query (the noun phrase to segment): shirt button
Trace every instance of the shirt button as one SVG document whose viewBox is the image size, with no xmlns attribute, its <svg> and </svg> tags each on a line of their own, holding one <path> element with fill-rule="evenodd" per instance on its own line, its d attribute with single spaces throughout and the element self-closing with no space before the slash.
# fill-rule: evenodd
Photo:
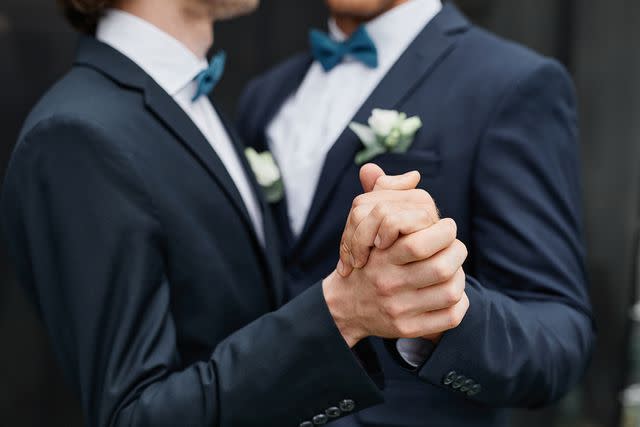
<svg viewBox="0 0 640 427">
<path fill-rule="evenodd" d="M 466 392 L 470 390 L 470 389 L 475 383 L 473 380 L 469 379 L 467 379 L 462 385 L 460 388 L 461 393 L 462 392 Z"/>
<path fill-rule="evenodd" d="M 340 416 L 341 414 L 341 410 L 337 407 L 329 407 L 325 412 L 326 415 L 331 418 L 336 418 Z"/>
<path fill-rule="evenodd" d="M 343 412 L 349 412 L 353 411 L 355 407 L 355 403 L 353 400 L 349 399 L 343 399 L 339 404 L 339 409 Z"/>
<path fill-rule="evenodd" d="M 449 385 L 453 383 L 457 377 L 457 373 L 454 371 L 450 371 L 445 377 L 443 381 L 444 386 L 445 385 Z"/>
<path fill-rule="evenodd" d="M 305 421 L 301 423 L 300 422 L 299 427 L 313 427 L 313 423 L 309 421 Z"/>
<path fill-rule="evenodd" d="M 319 414 L 315 416 L 314 416 L 312 420 L 314 425 L 322 425 L 327 423 L 328 419 L 329 418 L 325 415 L 323 414 Z"/>
<path fill-rule="evenodd" d="M 462 375 L 458 375 L 454 382 L 453 381 L 452 387 L 455 389 L 459 389 L 464 383 L 467 379 L 466 377 Z"/>
<path fill-rule="evenodd" d="M 481 388 L 480 384 L 474 384 L 469 390 L 467 393 L 468 396 L 474 396 L 480 393 L 481 389 Z"/>
</svg>

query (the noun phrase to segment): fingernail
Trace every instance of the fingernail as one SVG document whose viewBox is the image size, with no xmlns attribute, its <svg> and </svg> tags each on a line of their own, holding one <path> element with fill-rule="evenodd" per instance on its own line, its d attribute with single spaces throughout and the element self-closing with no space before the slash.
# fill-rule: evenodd
<svg viewBox="0 0 640 427">
<path fill-rule="evenodd" d="M 350 261 L 352 266 L 355 267 L 356 267 L 355 257 L 354 259 L 353 255 L 350 255 Z"/>
<path fill-rule="evenodd" d="M 345 270 L 344 269 L 344 265 L 342 261 L 343 260 L 339 260 L 337 265 L 337 269 L 340 274 L 343 275 L 344 275 Z"/>
<path fill-rule="evenodd" d="M 374 245 L 378 248 L 380 247 L 381 243 L 381 237 L 378 235 L 376 235 L 376 237 L 374 241 Z"/>
</svg>

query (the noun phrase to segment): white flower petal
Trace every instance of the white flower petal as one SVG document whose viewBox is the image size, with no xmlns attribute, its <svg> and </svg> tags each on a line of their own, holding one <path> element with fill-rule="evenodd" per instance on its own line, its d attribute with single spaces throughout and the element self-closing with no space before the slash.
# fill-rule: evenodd
<svg viewBox="0 0 640 427">
<path fill-rule="evenodd" d="M 374 132 L 379 136 L 383 137 L 388 135 L 395 126 L 397 126 L 400 115 L 398 111 L 393 110 L 373 109 L 371 116 L 368 120 L 369 125 Z"/>
<path fill-rule="evenodd" d="M 422 126 L 422 122 L 420 118 L 416 116 L 414 116 L 403 121 L 400 125 L 400 130 L 403 136 L 413 136 Z"/>
<path fill-rule="evenodd" d="M 280 171 L 271 153 L 267 151 L 258 154 L 253 148 L 248 148 L 244 151 L 259 184 L 264 187 L 272 186 L 276 182 L 281 179 Z"/>
<path fill-rule="evenodd" d="M 370 128 L 364 125 L 354 122 L 350 122 L 349 127 L 358 137 L 363 144 L 367 147 L 371 146 L 376 144 L 376 135 L 374 131 Z"/>
</svg>

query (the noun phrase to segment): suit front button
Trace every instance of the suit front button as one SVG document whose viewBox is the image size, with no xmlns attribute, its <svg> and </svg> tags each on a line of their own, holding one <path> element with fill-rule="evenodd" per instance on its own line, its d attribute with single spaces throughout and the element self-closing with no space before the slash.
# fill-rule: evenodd
<svg viewBox="0 0 640 427">
<path fill-rule="evenodd" d="M 314 416 L 312 420 L 314 425 L 322 425 L 327 423 L 328 419 L 329 418 L 325 415 L 323 414 L 319 414 L 315 416 Z"/>
<path fill-rule="evenodd" d="M 343 412 L 349 412 L 353 411 L 355 407 L 355 403 L 353 400 L 349 399 L 343 399 L 339 404 L 339 409 Z"/>
<path fill-rule="evenodd" d="M 305 421 L 303 422 L 298 426 L 301 427 L 313 427 L 313 423 L 309 421 Z"/>
<path fill-rule="evenodd" d="M 460 388 L 461 393 L 462 392 L 466 392 L 470 390 L 473 385 L 475 385 L 475 383 L 473 380 L 469 379 L 467 379 L 462 385 Z"/>
<path fill-rule="evenodd" d="M 481 388 L 480 384 L 474 384 L 469 390 L 467 393 L 467 395 L 471 397 L 474 396 L 475 396 L 480 393 L 481 389 Z"/>
<path fill-rule="evenodd" d="M 443 380 L 443 384 L 445 385 L 449 385 L 453 383 L 457 377 L 457 373 L 454 371 L 450 371 L 445 377 Z"/>
<path fill-rule="evenodd" d="M 459 389 L 464 383 L 467 379 L 466 377 L 462 375 L 458 375 L 452 385 L 453 388 L 455 389 Z"/>
<path fill-rule="evenodd" d="M 341 410 L 337 407 L 329 407 L 325 412 L 326 415 L 331 418 L 336 418 L 340 416 L 341 414 Z"/>
</svg>

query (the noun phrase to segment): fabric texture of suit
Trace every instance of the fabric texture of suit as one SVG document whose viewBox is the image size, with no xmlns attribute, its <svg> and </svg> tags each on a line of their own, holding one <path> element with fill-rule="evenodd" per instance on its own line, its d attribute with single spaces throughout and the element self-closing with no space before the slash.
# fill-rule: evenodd
<svg viewBox="0 0 640 427">
<path fill-rule="evenodd" d="M 210 145 L 177 104 L 135 64 L 118 52 L 92 38 L 83 38 L 73 69 L 45 96 L 28 118 L 14 153 L 5 182 L 2 203 L 2 224 L 21 279 L 41 314 L 67 377 L 79 394 L 88 426 L 294 426 L 350 399 L 358 410 L 380 402 L 375 365 L 363 352 L 360 361 L 343 341 L 327 308 L 319 282 L 303 295 L 283 306 L 283 286 L 274 225 L 264 201 L 266 249 L 259 242 L 238 191 Z M 255 191 L 260 191 L 251 175 Z"/>
<path fill-rule="evenodd" d="M 341 426 L 498 426 L 506 424 L 507 407 L 538 407 L 559 399 L 579 381 L 587 365 L 595 337 L 585 276 L 575 99 L 572 81 L 560 64 L 473 26 L 450 2 L 416 38 L 352 119 L 364 124 L 373 108 L 394 109 L 420 117 L 424 124 L 407 154 L 386 153 L 372 160 L 392 175 L 418 169 L 422 175 L 420 186 L 432 195 L 443 216 L 456 219 L 459 239 L 467 245 L 470 254 L 465 267 L 470 308 L 460 327 L 444 334 L 429 360 L 413 372 L 399 365 L 397 354 L 379 340 L 373 340 L 386 375 L 385 403 L 338 422 Z M 335 267 L 337 247 L 352 198 L 361 191 L 354 156 L 362 146 L 355 134 L 346 128 L 328 154 L 312 206 L 301 236 L 294 238 L 287 221 L 286 199 L 273 207 L 282 240 L 289 295 L 296 295 Z M 301 53 L 250 82 L 241 100 L 238 120 L 245 142 L 261 151 L 269 148 L 265 130 L 285 100 L 297 89 L 314 58 Z M 480 385 L 476 395 L 469 395 L 464 383 Z"/>
</svg>

